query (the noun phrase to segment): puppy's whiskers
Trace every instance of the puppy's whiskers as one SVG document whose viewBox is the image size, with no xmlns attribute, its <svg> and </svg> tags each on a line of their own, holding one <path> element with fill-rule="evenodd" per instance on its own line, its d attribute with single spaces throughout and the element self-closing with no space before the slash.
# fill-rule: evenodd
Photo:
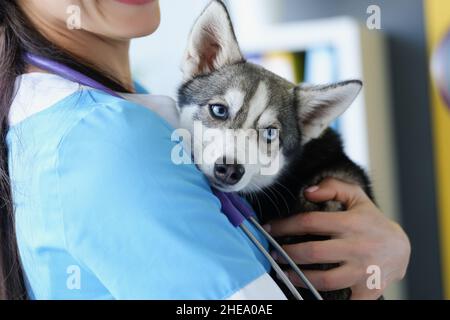
<svg viewBox="0 0 450 320">
<path fill-rule="evenodd" d="M 291 196 L 295 201 L 296 197 L 295 195 L 294 197 L 294 195 L 286 186 L 281 183 L 277 181 L 275 181 L 275 184 L 280 186 L 281 187 L 285 190 L 286 190 L 290 197 Z"/>
<path fill-rule="evenodd" d="M 277 193 L 281 199 L 282 199 L 285 206 L 287 210 L 286 209 L 286 214 L 288 214 L 290 213 L 290 209 L 289 205 L 287 201 L 282 193 L 272 186 L 269 186 L 268 189 L 269 190 L 276 196 Z"/>
<path fill-rule="evenodd" d="M 283 216 L 281 212 L 279 207 L 276 204 L 276 203 L 266 191 L 265 193 L 265 190 L 256 184 L 254 183 L 252 183 L 252 187 L 253 186 L 267 198 L 272 204 L 274 208 L 276 208 L 279 217 Z"/>
</svg>

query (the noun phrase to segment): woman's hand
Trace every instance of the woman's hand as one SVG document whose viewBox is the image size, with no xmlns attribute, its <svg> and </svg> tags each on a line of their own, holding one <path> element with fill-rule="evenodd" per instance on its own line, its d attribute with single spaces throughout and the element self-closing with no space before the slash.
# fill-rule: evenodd
<svg viewBox="0 0 450 320">
<path fill-rule="evenodd" d="M 288 254 L 299 264 L 326 263 L 341 263 L 339 267 L 327 271 L 305 270 L 306 275 L 319 291 L 329 291 L 350 287 L 352 291 L 352 299 L 377 299 L 389 284 L 404 277 L 410 257 L 410 245 L 408 237 L 399 225 L 385 217 L 367 196 L 359 186 L 348 184 L 335 179 L 326 179 L 317 186 L 309 187 L 305 193 L 306 198 L 313 202 L 321 202 L 333 200 L 343 203 L 347 209 L 345 212 L 318 212 L 302 213 L 291 217 L 270 222 L 265 228 L 274 236 L 291 236 L 309 234 L 332 236 L 330 240 L 320 241 L 314 241 L 283 246 Z M 369 278 L 373 273 L 369 266 L 377 266 L 381 272 L 380 289 L 369 289 L 367 283 Z M 290 270 L 287 274 L 296 286 L 304 286 L 300 279 Z"/>
</svg>

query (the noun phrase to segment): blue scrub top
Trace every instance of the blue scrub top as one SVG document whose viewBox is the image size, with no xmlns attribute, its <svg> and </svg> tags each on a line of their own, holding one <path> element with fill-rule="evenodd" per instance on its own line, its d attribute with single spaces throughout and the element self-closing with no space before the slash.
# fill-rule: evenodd
<svg viewBox="0 0 450 320">
<path fill-rule="evenodd" d="M 233 227 L 221 212 L 220 202 L 211 192 L 208 182 L 194 165 L 176 165 L 171 160 L 171 151 L 177 142 L 171 141 L 172 128 L 167 122 L 145 107 L 94 90 L 83 88 L 52 106 L 31 116 L 10 128 L 7 138 L 19 249 L 30 296 L 37 299 L 225 299 L 269 271 L 269 264 L 241 230 Z M 262 237 L 253 227 L 249 226 L 262 241 Z"/>
</svg>

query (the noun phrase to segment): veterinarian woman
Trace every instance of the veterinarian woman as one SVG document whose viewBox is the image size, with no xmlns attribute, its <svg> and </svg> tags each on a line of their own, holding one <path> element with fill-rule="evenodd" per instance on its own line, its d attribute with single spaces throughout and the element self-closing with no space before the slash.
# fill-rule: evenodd
<svg viewBox="0 0 450 320">
<path fill-rule="evenodd" d="M 261 254 L 241 231 L 233 227 L 220 211 L 220 203 L 212 193 L 205 179 L 193 165 L 176 166 L 170 159 L 172 129 L 168 123 L 144 105 L 161 110 L 174 103 L 169 99 L 149 95 L 139 104 L 118 97 L 107 90 L 124 93 L 143 93 L 143 89 L 133 83 L 129 63 L 129 43 L 132 38 L 149 35 L 157 29 L 160 17 L 158 0 L 0 0 L 0 121 L 1 125 L 0 166 L 0 234 L 1 254 L 0 297 L 4 299 L 107 299 L 156 298 L 236 299 L 283 298 L 281 291 L 267 273 L 269 266 Z M 310 279 L 321 291 L 352 287 L 354 299 L 374 299 L 381 295 L 385 287 L 403 277 L 409 260 L 409 242 L 401 228 L 383 215 L 359 188 L 334 180 L 328 180 L 309 189 L 306 195 L 312 201 L 339 200 L 347 205 L 349 214 L 313 213 L 273 222 L 265 227 L 274 235 L 333 234 L 333 240 L 292 245 L 285 248 L 299 263 L 342 262 L 342 266 L 334 270 L 307 272 Z M 104 86 L 106 90 L 97 90 L 39 68 L 25 60 L 26 53 L 65 65 Z M 381 290 L 368 290 L 366 269 L 370 264 L 381 267 L 382 285 Z M 67 8 L 73 4 L 81 10 L 81 30 L 66 28 Z"/>
</svg>

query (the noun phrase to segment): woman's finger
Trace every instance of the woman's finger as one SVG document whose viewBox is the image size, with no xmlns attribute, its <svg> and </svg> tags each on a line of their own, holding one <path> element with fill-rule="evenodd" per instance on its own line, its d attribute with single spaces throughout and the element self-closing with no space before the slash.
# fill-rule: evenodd
<svg viewBox="0 0 450 320">
<path fill-rule="evenodd" d="M 305 190 L 304 194 L 306 198 L 310 201 L 315 202 L 322 202 L 334 200 L 340 202 L 345 205 L 346 208 L 351 208 L 357 203 L 368 198 L 361 187 L 355 184 L 351 184 L 335 179 L 328 178 L 322 181 L 319 185 L 311 187 Z"/>
<path fill-rule="evenodd" d="M 274 237 L 283 236 L 292 236 L 309 234 L 333 236 L 342 234 L 346 229 L 348 219 L 345 212 L 310 212 L 306 213 L 302 213 L 285 218 L 272 221 L 265 225 L 265 229 L 269 231 Z"/>
<path fill-rule="evenodd" d="M 315 241 L 286 245 L 282 247 L 290 257 L 298 264 L 332 263 L 340 263 L 344 261 L 348 258 L 350 252 L 349 247 L 344 240 L 334 240 Z M 280 254 L 275 251 L 272 254 L 277 261 L 281 263 L 287 263 Z"/>
<path fill-rule="evenodd" d="M 305 270 L 303 271 L 305 275 L 314 286 L 317 290 L 324 291 L 329 291 L 338 290 L 351 287 L 356 283 L 356 279 L 359 279 L 359 277 L 356 273 L 360 271 L 350 265 L 342 265 L 342 266 L 332 269 L 324 271 L 316 270 Z M 305 288 L 306 287 L 302 281 L 293 270 L 287 270 L 286 273 L 295 286 L 301 287 Z"/>
</svg>

